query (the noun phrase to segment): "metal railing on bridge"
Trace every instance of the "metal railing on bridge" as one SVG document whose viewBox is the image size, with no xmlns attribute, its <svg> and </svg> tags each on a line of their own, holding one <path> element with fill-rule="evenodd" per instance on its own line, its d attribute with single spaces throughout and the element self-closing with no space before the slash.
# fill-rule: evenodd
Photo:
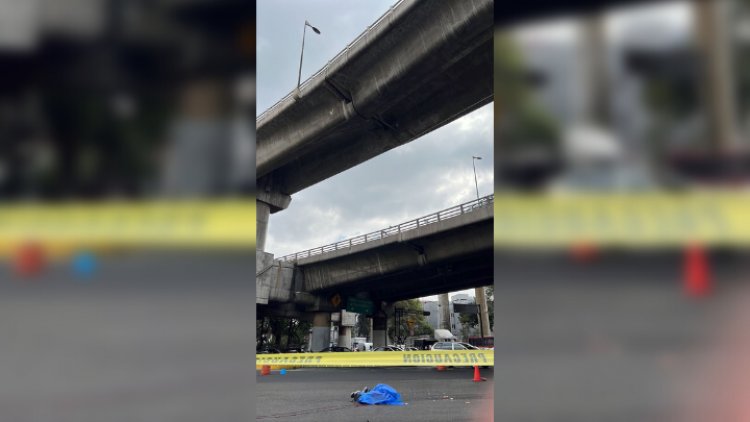
<svg viewBox="0 0 750 422">
<path fill-rule="evenodd" d="M 494 202 L 494 193 L 487 196 L 458 205 L 387 228 L 358 236 L 323 246 L 310 249 L 281 257 L 279 260 L 284 261 L 297 261 L 297 260 L 340 250 L 345 250 L 357 245 L 380 240 L 422 227 L 433 224 L 466 214 L 481 208 L 492 206 Z"/>
</svg>

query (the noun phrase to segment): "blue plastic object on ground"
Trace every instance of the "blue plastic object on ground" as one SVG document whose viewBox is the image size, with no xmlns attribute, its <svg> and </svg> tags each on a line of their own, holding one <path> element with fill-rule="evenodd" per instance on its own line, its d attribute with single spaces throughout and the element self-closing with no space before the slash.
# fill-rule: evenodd
<svg viewBox="0 0 750 422">
<path fill-rule="evenodd" d="M 360 394 L 357 400 L 360 404 L 377 405 L 405 405 L 401 400 L 400 394 L 393 388 L 385 384 L 378 384 L 372 390 Z"/>
<path fill-rule="evenodd" d="M 92 276 L 96 270 L 97 265 L 97 261 L 95 256 L 92 252 L 86 251 L 82 251 L 73 256 L 72 267 L 74 272 L 79 276 L 84 278 L 88 278 Z"/>
</svg>

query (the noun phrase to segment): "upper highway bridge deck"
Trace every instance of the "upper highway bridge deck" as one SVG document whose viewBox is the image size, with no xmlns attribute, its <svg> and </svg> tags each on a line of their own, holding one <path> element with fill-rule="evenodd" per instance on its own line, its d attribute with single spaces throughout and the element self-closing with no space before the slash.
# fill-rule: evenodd
<svg viewBox="0 0 750 422">
<path fill-rule="evenodd" d="M 304 259 L 342 251 L 352 251 L 357 245 L 365 245 L 378 246 L 386 239 L 401 240 L 404 233 L 446 221 L 488 207 L 492 207 L 494 203 L 494 193 L 481 198 L 460 204 L 452 207 L 401 223 L 400 224 L 347 239 L 283 256 L 278 260 L 290 262 L 297 262 Z M 361 251 L 364 248 L 356 248 Z"/>
</svg>

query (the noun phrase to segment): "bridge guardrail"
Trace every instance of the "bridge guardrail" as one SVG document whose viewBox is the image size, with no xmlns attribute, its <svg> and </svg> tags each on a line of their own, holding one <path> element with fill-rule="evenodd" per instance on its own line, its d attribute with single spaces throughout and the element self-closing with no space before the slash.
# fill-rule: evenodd
<svg viewBox="0 0 750 422">
<path fill-rule="evenodd" d="M 487 196 L 458 205 L 421 217 L 387 228 L 357 236 L 330 244 L 283 256 L 278 260 L 285 261 L 296 261 L 300 259 L 349 248 L 358 245 L 379 240 L 405 232 L 460 216 L 478 209 L 493 205 L 494 201 L 494 193 Z"/>
</svg>

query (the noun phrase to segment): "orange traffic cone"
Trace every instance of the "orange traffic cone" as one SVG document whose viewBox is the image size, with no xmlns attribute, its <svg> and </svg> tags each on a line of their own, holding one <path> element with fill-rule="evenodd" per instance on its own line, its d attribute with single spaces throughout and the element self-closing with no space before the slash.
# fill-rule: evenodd
<svg viewBox="0 0 750 422">
<path fill-rule="evenodd" d="M 685 250 L 684 273 L 683 283 L 685 292 L 688 296 L 698 298 L 706 296 L 711 293 L 711 286 L 712 282 L 710 274 L 708 259 L 705 251 L 703 247 L 697 244 L 692 244 Z"/>
<path fill-rule="evenodd" d="M 480 375 L 480 371 L 478 366 L 474 366 L 474 375 L 473 382 L 479 382 L 486 381 L 486 379 L 481 377 Z"/>
<path fill-rule="evenodd" d="M 30 242 L 21 246 L 14 257 L 13 266 L 16 274 L 23 277 L 30 277 L 39 274 L 42 270 L 45 264 L 45 260 L 43 248 L 38 243 Z"/>
<path fill-rule="evenodd" d="M 263 365 L 261 369 L 261 376 L 263 376 L 270 375 L 270 365 Z"/>
<path fill-rule="evenodd" d="M 581 241 L 576 243 L 571 246 L 570 253 L 574 260 L 580 263 L 587 263 L 593 261 L 597 257 L 599 252 L 597 247 L 593 243 L 585 242 Z"/>
</svg>

